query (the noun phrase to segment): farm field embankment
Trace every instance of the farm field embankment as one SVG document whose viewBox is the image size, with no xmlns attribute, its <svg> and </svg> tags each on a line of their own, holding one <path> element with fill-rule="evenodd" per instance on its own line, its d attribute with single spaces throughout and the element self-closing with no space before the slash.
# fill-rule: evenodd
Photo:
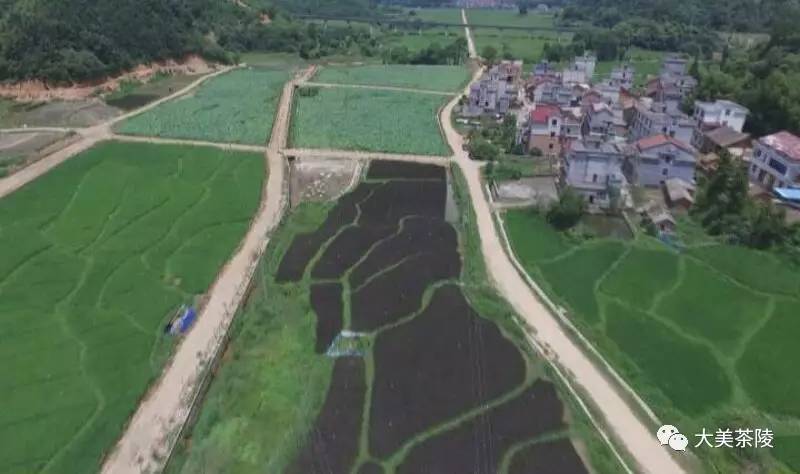
<svg viewBox="0 0 800 474">
<path fill-rule="evenodd" d="M 264 145 L 268 139 L 283 86 L 291 75 L 286 71 L 263 69 L 238 69 L 209 80 L 191 94 L 174 99 L 144 113 L 135 116 L 118 125 L 117 132 L 124 134 L 195 140 L 253 145 Z"/>
<path fill-rule="evenodd" d="M 363 85 L 390 86 L 455 93 L 463 88 L 470 78 L 469 70 L 463 66 L 411 65 L 367 65 L 363 66 L 343 67 L 326 67 L 319 70 L 312 80 L 327 83 Z"/>
<path fill-rule="evenodd" d="M 800 410 L 796 401 L 800 390 L 794 362 L 800 355 L 794 336 L 800 331 L 800 269 L 772 254 L 724 244 L 704 244 L 679 252 L 650 237 L 638 235 L 631 241 L 601 238 L 580 241 L 554 230 L 542 217 L 529 209 L 505 212 L 505 226 L 513 249 L 526 271 L 569 311 L 570 318 L 661 418 L 690 433 L 721 428 L 769 428 L 774 432 L 776 449 L 749 450 L 736 459 L 731 451 L 697 448 L 695 454 L 712 469 L 722 472 L 736 472 L 744 462 L 753 462 L 768 469 L 799 469 Z M 780 468 L 775 459 L 786 464 Z"/>
<path fill-rule="evenodd" d="M 337 149 L 447 156 L 451 152 L 443 137 L 436 117 L 440 107 L 448 100 L 447 96 L 400 91 L 342 88 L 317 88 L 309 86 L 310 94 L 299 93 L 295 95 L 293 116 L 290 131 L 291 147 L 306 148 Z"/>
<path fill-rule="evenodd" d="M 536 463 L 546 472 L 587 473 L 586 462 L 591 462 L 598 473 L 620 472 L 581 414 L 560 398 L 560 386 L 550 381 L 545 363 L 531 352 L 510 309 L 486 285 L 474 226 L 463 189 L 454 191 L 459 216 L 446 219 L 448 177 L 443 167 L 373 161 L 365 180 L 334 204 L 301 204 L 272 238 L 255 289 L 234 330 L 230 344 L 192 432 L 180 444 L 168 472 L 253 472 L 320 473 L 519 472 Z M 556 445 L 558 458 L 539 456 L 540 451 Z"/>
<path fill-rule="evenodd" d="M 0 201 L 0 334 L 3 358 L 0 427 L 0 472 L 95 472 L 104 453 L 112 446 L 150 381 L 159 374 L 173 344 L 169 336 L 162 335 L 164 326 L 183 304 L 195 305 L 246 231 L 260 199 L 264 169 L 264 156 L 205 148 L 107 142 L 86 151 Z"/>
</svg>

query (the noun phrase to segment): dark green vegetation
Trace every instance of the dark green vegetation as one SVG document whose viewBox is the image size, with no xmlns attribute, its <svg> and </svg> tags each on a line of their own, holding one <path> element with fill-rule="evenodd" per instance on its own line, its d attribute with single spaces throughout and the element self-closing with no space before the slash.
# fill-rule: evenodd
<svg viewBox="0 0 800 474">
<path fill-rule="evenodd" d="M 566 427 L 556 386 L 544 379 L 542 363 L 531 355 L 509 310 L 487 288 L 473 233 L 459 234 L 444 218 L 446 189 L 445 168 L 382 162 L 372 164 L 365 182 L 332 206 L 301 204 L 272 239 L 261 275 L 243 314 L 237 320 L 231 342 L 194 431 L 171 467 L 171 472 L 288 472 L 292 473 L 505 472 L 512 450 L 558 440 L 567 456 L 566 472 L 586 472 L 570 441 L 574 437 L 584 440 L 600 466 L 610 461 L 578 412 Z M 421 279 L 426 286 L 417 306 L 383 320 L 380 312 L 360 309 L 355 300 L 355 287 L 371 292 L 369 283 L 386 279 L 411 257 L 421 253 L 427 265 L 437 266 L 432 257 L 439 253 L 455 254 L 457 267 L 443 276 L 424 276 L 419 265 L 402 279 Z M 327 326 L 330 314 L 315 309 L 313 287 L 326 284 L 325 292 L 341 292 L 343 329 L 355 330 L 355 321 L 381 319 L 364 333 L 341 332 L 324 356 L 319 354 L 319 327 Z M 378 285 L 384 299 L 397 302 L 405 298 L 400 287 Z M 457 230 L 469 229 L 474 216 L 462 212 Z M 473 431 L 482 436 L 476 441 L 462 435 Z M 479 457 L 453 455 L 465 452 L 475 453 Z"/>
<path fill-rule="evenodd" d="M 126 111 L 133 110 L 180 90 L 188 85 L 200 77 L 193 75 L 182 75 L 156 74 L 146 82 L 142 83 L 135 81 L 123 81 L 118 90 L 104 97 L 104 101 L 110 106 L 119 108 Z"/>
<path fill-rule="evenodd" d="M 194 304 L 196 297 L 205 292 L 242 237 L 259 202 L 264 170 L 263 156 L 196 147 L 159 146 L 110 142 L 94 147 L 0 201 L 0 333 L 2 337 L 3 413 L 0 417 L 0 472 L 95 472 L 103 453 L 114 443 L 151 379 L 160 372 L 172 342 L 161 330 L 182 304 Z"/>
<path fill-rule="evenodd" d="M 513 248 L 525 269 L 558 303 L 566 307 L 568 316 L 628 381 L 662 419 L 669 419 L 684 431 L 694 433 L 711 426 L 767 427 L 789 440 L 800 433 L 800 413 L 795 402 L 800 393 L 793 363 L 800 354 L 795 343 L 800 313 L 800 268 L 783 262 L 772 253 L 721 244 L 707 238 L 679 253 L 640 232 L 631 240 L 604 238 L 581 240 L 573 234 L 555 231 L 542 216 L 529 209 L 505 213 L 505 227 Z M 776 459 L 793 467 L 798 455 L 796 442 L 772 451 L 773 458 L 765 452 L 726 453 L 698 447 L 696 451 L 701 460 L 719 472 L 740 472 L 744 462 L 756 462 L 766 469 L 777 468 Z"/>
</svg>

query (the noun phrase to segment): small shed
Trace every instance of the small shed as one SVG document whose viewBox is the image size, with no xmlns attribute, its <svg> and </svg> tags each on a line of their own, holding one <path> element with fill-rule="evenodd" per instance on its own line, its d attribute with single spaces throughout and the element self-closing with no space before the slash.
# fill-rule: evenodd
<svg viewBox="0 0 800 474">
<path fill-rule="evenodd" d="M 671 207 L 676 207 L 684 209 L 688 209 L 693 205 L 694 201 L 695 186 L 680 178 L 674 177 L 665 180 L 663 187 L 666 203 Z"/>
</svg>

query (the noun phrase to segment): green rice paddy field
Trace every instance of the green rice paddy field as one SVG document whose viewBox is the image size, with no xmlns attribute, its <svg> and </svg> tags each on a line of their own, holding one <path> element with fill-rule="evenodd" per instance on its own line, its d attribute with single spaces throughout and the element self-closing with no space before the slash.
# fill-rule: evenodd
<svg viewBox="0 0 800 474">
<path fill-rule="evenodd" d="M 122 134 L 138 135 L 256 145 L 264 145 L 268 139 L 283 85 L 289 78 L 289 72 L 261 69 L 238 69 L 209 80 L 191 94 L 172 100 L 122 123 L 117 130 Z"/>
<path fill-rule="evenodd" d="M 504 10 L 490 9 L 468 9 L 466 12 L 469 24 L 525 27 L 549 29 L 554 28 L 554 16 L 550 14 L 546 14 L 531 12 L 525 15 L 520 15 L 517 9 L 508 9 Z"/>
<path fill-rule="evenodd" d="M 389 86 L 448 92 L 455 92 L 462 88 L 468 81 L 470 77 L 469 72 L 464 66 L 378 65 L 367 65 L 351 67 L 331 67 L 321 68 L 312 80 L 320 82 L 343 84 Z"/>
<path fill-rule="evenodd" d="M 453 23 L 462 24 L 461 9 L 455 8 L 422 8 L 413 10 L 415 15 L 408 18 L 417 18 L 424 21 L 430 21 L 446 23 Z"/>
<path fill-rule="evenodd" d="M 290 129 L 290 141 L 292 147 L 354 150 L 433 155 L 449 155 L 451 151 L 442 137 L 437 120 L 438 109 L 450 98 L 445 95 L 335 87 L 318 89 L 318 94 L 314 96 L 295 95 L 293 117 Z"/>
<path fill-rule="evenodd" d="M 770 428 L 776 433 L 775 450 L 747 450 L 734 460 L 730 450 L 696 448 L 695 453 L 714 472 L 739 472 L 742 457 L 767 467 L 767 472 L 793 472 L 800 469 L 800 381 L 796 366 L 800 353 L 797 337 L 800 332 L 800 270 L 772 254 L 719 244 L 690 247 L 680 254 L 651 238 L 639 235 L 633 240 L 594 239 L 578 243 L 553 229 L 540 216 L 526 209 L 506 212 L 505 227 L 514 250 L 523 266 L 554 298 L 567 308 L 571 319 L 644 398 L 660 418 L 678 426 L 683 432 L 698 433 L 704 428 Z"/>
<path fill-rule="evenodd" d="M 96 472 L 103 453 L 111 447 L 151 381 L 160 371 L 173 343 L 162 333 L 162 329 L 182 304 L 192 304 L 196 296 L 205 292 L 246 231 L 259 202 L 264 170 L 263 156 L 208 148 L 107 142 L 90 149 L 0 201 L 0 353 L 3 359 L 0 423 L 0 473 L 32 473 Z"/>
</svg>

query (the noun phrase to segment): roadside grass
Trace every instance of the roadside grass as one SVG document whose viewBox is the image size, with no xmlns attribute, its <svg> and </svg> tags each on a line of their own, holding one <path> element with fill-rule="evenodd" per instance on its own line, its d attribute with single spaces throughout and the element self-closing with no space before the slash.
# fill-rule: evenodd
<svg viewBox="0 0 800 474">
<path fill-rule="evenodd" d="M 460 66 L 411 65 L 368 65 L 364 66 L 342 67 L 328 67 L 320 69 L 311 81 L 342 84 L 390 86 L 448 92 L 454 92 L 460 90 L 470 78 L 467 68 Z"/>
<path fill-rule="evenodd" d="M 255 69 L 238 69 L 209 80 L 189 95 L 177 98 L 127 120 L 117 127 L 117 131 L 124 134 L 183 139 L 192 139 L 215 142 L 264 145 L 268 139 L 283 85 L 289 78 L 289 72 Z"/>
<path fill-rule="evenodd" d="M 273 279 L 280 261 L 295 234 L 313 231 L 324 219 L 330 204 L 303 203 L 291 213 L 271 238 L 267 251 L 257 272 L 252 291 L 244 307 L 234 320 L 229 343 L 195 425 L 179 443 L 167 473 L 221 472 L 283 472 L 296 453 L 322 404 L 332 372 L 334 360 L 314 353 L 316 317 L 309 303 L 309 280 L 304 280 L 294 285 L 279 285 Z"/>
<path fill-rule="evenodd" d="M 257 154 L 233 153 L 210 148 L 106 142 L 87 151 L 0 201 L 0 261 L 12 263 L 0 266 L 0 333 L 3 339 L 3 390 L 0 399 L 6 409 L 0 419 L 0 438 L 10 441 L 0 448 L 0 472 L 95 472 L 104 452 L 111 447 L 151 380 L 159 374 L 174 341 L 162 335 L 163 327 L 182 304 L 191 304 L 212 283 L 219 268 L 244 234 L 242 224 L 250 219 L 258 205 L 264 171 L 263 158 Z M 209 261 L 188 258 L 186 247 L 178 245 L 163 253 L 153 251 L 163 242 L 188 240 L 214 226 L 214 239 L 196 241 L 190 255 L 201 255 Z"/>
<path fill-rule="evenodd" d="M 486 177 L 494 181 L 502 181 L 546 175 L 550 175 L 554 174 L 554 167 L 549 160 L 533 157 L 526 157 L 510 154 L 506 154 L 494 162 L 491 171 L 485 170 Z"/>
<path fill-rule="evenodd" d="M 697 451 L 707 469 L 731 473 L 746 463 L 755 463 L 772 472 L 787 472 L 778 461 L 796 469 L 799 445 L 793 442 L 800 433 L 800 412 L 795 401 L 800 392 L 793 361 L 800 357 L 796 345 L 800 307 L 795 290 L 800 273 L 773 254 L 717 244 L 690 222 L 682 222 L 679 231 L 695 246 L 680 254 L 639 233 L 635 239 L 616 241 L 627 253 L 605 273 L 597 271 L 599 259 L 594 249 L 608 244 L 612 239 L 591 239 L 566 252 L 555 246 L 561 257 L 546 260 L 548 244 L 535 244 L 548 233 L 539 228 L 548 224 L 533 211 L 519 210 L 506 212 L 505 225 L 512 246 L 527 272 L 555 299 L 565 301 L 577 326 L 663 420 L 667 420 L 691 433 L 705 426 L 773 427 L 777 442 L 786 439 L 788 445 L 756 455 L 734 452 Z M 567 238 L 550 228 L 546 243 Z M 561 263 L 565 267 L 554 270 Z"/>
<path fill-rule="evenodd" d="M 540 214 L 532 210 L 519 209 L 507 211 L 504 216 L 508 236 L 519 260 L 530 274 L 534 273 L 539 262 L 557 257 L 573 247 L 565 237 L 550 226 Z"/>
<path fill-rule="evenodd" d="M 450 151 L 442 136 L 436 117 L 439 109 L 449 99 L 444 96 L 406 92 L 344 88 L 319 88 L 317 96 L 296 96 L 290 131 L 290 142 L 292 147 L 323 148 L 431 155 L 449 155 Z"/>
</svg>

